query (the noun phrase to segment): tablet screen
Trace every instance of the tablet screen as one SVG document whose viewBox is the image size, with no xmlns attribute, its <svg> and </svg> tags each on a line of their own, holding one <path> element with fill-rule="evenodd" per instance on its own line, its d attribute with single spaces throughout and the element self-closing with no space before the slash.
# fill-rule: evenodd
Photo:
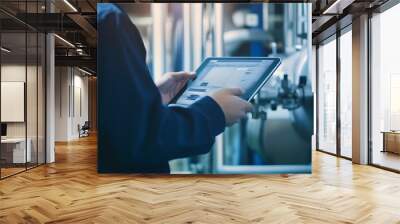
<svg viewBox="0 0 400 224">
<path fill-rule="evenodd" d="M 278 67 L 280 60 L 276 58 L 210 58 L 205 60 L 196 72 L 197 78 L 189 84 L 187 88 L 179 97 L 176 102 L 176 104 L 185 105 L 189 105 L 204 96 L 211 94 L 212 92 L 222 88 L 241 88 L 244 93 L 242 97 L 243 99 L 250 100 L 272 75 L 276 68 Z"/>
</svg>

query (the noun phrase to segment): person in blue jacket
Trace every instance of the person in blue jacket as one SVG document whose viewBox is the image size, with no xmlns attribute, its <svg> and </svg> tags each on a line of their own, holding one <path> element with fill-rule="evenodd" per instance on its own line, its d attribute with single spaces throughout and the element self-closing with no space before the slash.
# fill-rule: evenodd
<svg viewBox="0 0 400 224">
<path fill-rule="evenodd" d="M 100 3 L 98 7 L 97 23 L 98 34 L 98 172 L 103 173 L 117 172 L 142 173 L 170 173 L 168 162 L 173 159 L 192 156 L 207 153 L 211 149 L 215 137 L 223 131 L 226 125 L 230 125 L 245 117 L 247 112 L 251 111 L 251 105 L 239 97 L 242 93 L 240 89 L 223 89 L 199 100 L 187 108 L 175 106 L 168 106 L 168 103 L 189 79 L 193 78 L 194 74 L 183 72 L 165 74 L 156 85 L 152 80 L 145 62 L 146 52 L 143 42 L 136 26 L 132 23 L 127 15 L 118 5 L 107 3 Z"/>
</svg>

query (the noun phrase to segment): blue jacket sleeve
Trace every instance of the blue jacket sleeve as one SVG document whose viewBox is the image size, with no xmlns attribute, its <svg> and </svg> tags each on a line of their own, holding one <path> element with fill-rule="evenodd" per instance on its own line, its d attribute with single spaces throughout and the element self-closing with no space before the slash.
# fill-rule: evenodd
<svg viewBox="0 0 400 224">
<path fill-rule="evenodd" d="M 200 100 L 188 108 L 173 106 L 163 106 L 160 94 L 151 77 L 146 64 L 146 51 L 138 30 L 132 23 L 126 14 L 117 5 L 101 3 L 98 7 L 98 81 L 98 171 L 103 172 L 164 172 L 170 159 L 192 156 L 208 152 L 212 146 L 215 136 L 224 131 L 225 119 L 222 110 L 212 98 L 206 97 Z"/>
<path fill-rule="evenodd" d="M 214 137 L 219 134 L 224 130 L 225 123 L 225 119 L 222 111 L 215 101 L 209 97 L 204 97 L 192 105 L 188 108 L 178 107 L 180 106 L 164 107 L 160 108 L 159 116 L 154 116 L 156 119 L 152 130 L 157 130 L 154 135 L 155 141 L 153 146 L 155 150 L 171 159 L 191 156 L 206 153 L 209 151 L 214 141 Z"/>
</svg>

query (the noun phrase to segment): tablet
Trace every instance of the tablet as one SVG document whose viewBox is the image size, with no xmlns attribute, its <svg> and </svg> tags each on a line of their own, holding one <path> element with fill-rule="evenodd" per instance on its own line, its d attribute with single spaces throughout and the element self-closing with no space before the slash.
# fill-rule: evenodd
<svg viewBox="0 0 400 224">
<path fill-rule="evenodd" d="M 248 101 L 249 101 L 256 95 L 261 88 L 272 76 L 275 70 L 277 69 L 281 62 L 280 58 L 264 57 L 211 57 L 204 60 L 204 61 L 196 71 L 196 79 L 187 84 L 186 88 L 183 88 L 172 101 L 171 103 L 184 106 L 188 106 L 204 96 L 209 95 L 213 92 L 222 88 L 241 88 L 244 94 L 240 97 Z"/>
</svg>

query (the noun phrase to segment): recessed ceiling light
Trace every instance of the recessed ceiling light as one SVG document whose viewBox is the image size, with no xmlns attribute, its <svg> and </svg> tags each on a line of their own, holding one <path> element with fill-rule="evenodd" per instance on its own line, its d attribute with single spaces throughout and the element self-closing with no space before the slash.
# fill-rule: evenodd
<svg viewBox="0 0 400 224">
<path fill-rule="evenodd" d="M 67 4 L 74 12 L 78 12 L 78 10 L 67 0 L 63 0 L 65 4 Z"/>
<path fill-rule="evenodd" d="M 328 7 L 321 13 L 325 15 L 328 14 L 342 14 L 344 9 L 353 3 L 356 0 L 335 0 L 332 4 L 328 6 Z"/>
<path fill-rule="evenodd" d="M 79 70 L 84 73 L 90 76 L 92 76 L 92 73 L 89 72 L 85 70 L 78 67 L 78 71 Z"/>
<path fill-rule="evenodd" d="M 69 46 L 73 48 L 75 48 L 75 44 L 74 46 L 73 44 L 62 37 L 56 34 L 53 35 L 63 42 Z"/>
<path fill-rule="evenodd" d="M 1 47 L 1 51 L 8 53 L 12 52 L 11 51 L 11 50 L 4 47 Z"/>
</svg>

